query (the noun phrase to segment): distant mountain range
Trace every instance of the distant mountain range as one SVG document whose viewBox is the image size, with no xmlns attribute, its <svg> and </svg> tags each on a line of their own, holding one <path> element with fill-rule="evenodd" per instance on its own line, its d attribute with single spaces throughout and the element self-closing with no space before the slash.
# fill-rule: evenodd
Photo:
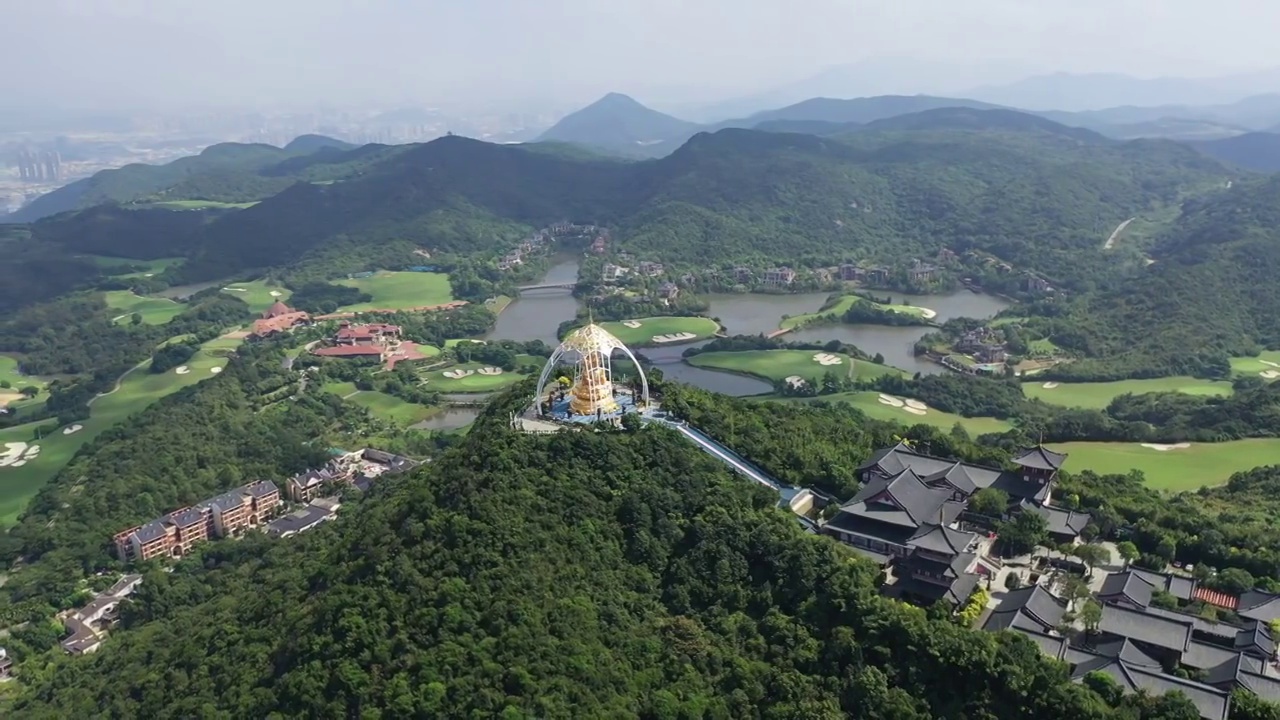
<svg viewBox="0 0 1280 720">
<path fill-rule="evenodd" d="M 769 131 L 832 134 L 842 125 L 845 132 L 879 120 L 944 108 L 1017 111 L 1068 126 L 1087 129 L 1113 139 L 1125 140 L 1146 137 L 1202 142 L 1241 135 L 1271 127 L 1280 117 L 1280 94 L 1256 95 L 1228 104 L 1198 106 L 1170 105 L 1143 107 L 1130 105 L 1080 112 L 1053 110 L 1032 113 L 975 99 L 923 95 L 907 96 L 891 95 L 846 99 L 814 98 L 776 109 L 761 111 L 745 117 L 704 124 L 691 123 L 653 110 L 624 95 L 614 93 L 568 116 L 538 139 L 578 144 L 599 151 L 632 158 L 669 155 L 698 132 L 712 132 L 729 128 L 761 129 Z"/>
<path fill-rule="evenodd" d="M 1205 154 L 1227 163 L 1255 171 L 1271 173 L 1280 172 L 1280 133 L 1270 132 L 1254 132 L 1216 140 L 1188 143 Z"/>
<path fill-rule="evenodd" d="M 1280 87 L 1280 67 L 1266 70 L 1209 78 L 1183 78 L 1171 77 L 1142 79 L 1124 75 L 1104 73 L 1082 74 L 1060 73 L 1033 76 L 1004 84 L 990 84 L 971 88 L 959 94 L 998 104 L 1034 110 L 1088 111 L 1121 106 L 1195 106 L 1233 103 L 1243 97 L 1271 92 Z"/>
</svg>

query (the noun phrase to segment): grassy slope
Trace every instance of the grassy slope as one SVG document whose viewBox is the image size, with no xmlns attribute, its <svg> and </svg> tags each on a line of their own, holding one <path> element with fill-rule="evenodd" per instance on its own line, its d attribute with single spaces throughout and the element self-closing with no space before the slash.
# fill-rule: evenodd
<svg viewBox="0 0 1280 720">
<path fill-rule="evenodd" d="M 1065 469 L 1076 471 L 1088 469 L 1101 474 L 1126 473 L 1133 469 L 1143 470 L 1149 485 L 1157 489 L 1176 491 L 1193 490 L 1203 486 L 1222 484 L 1235 472 L 1273 463 L 1280 461 L 1280 439 L 1266 438 L 1217 443 L 1194 443 L 1188 448 L 1163 451 L 1146 448 L 1134 443 L 1079 442 L 1055 444 L 1053 450 L 1070 453 Z"/>
<path fill-rule="evenodd" d="M 165 298 L 139 296 L 130 291 L 109 291 L 104 294 L 104 299 L 108 306 L 119 313 L 115 318 L 116 323 L 128 323 L 133 312 L 140 313 L 145 324 L 164 324 L 183 311 L 185 306 L 172 300 Z"/>
<path fill-rule="evenodd" d="M 169 200 L 144 204 L 148 207 L 178 210 L 219 209 L 242 209 L 254 206 L 259 201 L 243 202 L 226 202 L 203 200 Z"/>
<path fill-rule="evenodd" d="M 0 526 L 11 524 L 41 487 L 69 461 L 81 447 L 105 430 L 173 392 L 212 376 L 209 368 L 226 366 L 227 360 L 223 355 L 243 342 L 236 339 L 218 338 L 203 345 L 201 349 L 187 364 L 191 371 L 180 376 L 172 370 L 161 374 L 153 374 L 147 371 L 149 360 L 138 366 L 124 377 L 117 390 L 94 400 L 90 419 L 81 422 L 83 429 L 71 435 L 64 435 L 61 430 L 38 442 L 42 450 L 38 458 L 19 468 L 0 468 Z M 0 443 L 32 441 L 35 428 L 40 422 L 0 430 Z"/>
<path fill-rule="evenodd" d="M 337 280 L 337 284 L 355 287 L 372 295 L 373 301 L 341 307 L 342 311 L 356 311 L 382 309 L 401 309 L 442 304 L 455 300 L 446 273 L 380 272 L 371 277 Z"/>
<path fill-rule="evenodd" d="M 825 366 L 816 362 L 812 357 L 822 351 L 802 350 L 755 350 L 735 352 L 709 352 L 696 355 L 686 361 L 697 367 L 738 372 L 762 378 L 769 381 L 782 380 L 791 376 L 798 376 L 817 382 L 830 370 L 844 377 L 874 377 L 885 374 L 904 374 L 899 369 L 864 361 L 853 361 L 848 355 L 836 354 L 844 360 L 841 364 Z"/>
<path fill-rule="evenodd" d="M 1105 409 L 1114 398 L 1125 393 L 1180 392 L 1193 395 L 1229 395 L 1232 391 L 1231 383 L 1224 381 L 1213 381 L 1198 379 L 1186 376 L 1150 379 L 1086 383 L 1062 383 L 1051 389 L 1044 388 L 1045 381 L 1031 381 L 1022 383 L 1023 392 L 1030 398 L 1042 400 L 1047 403 L 1071 407 Z"/>
<path fill-rule="evenodd" d="M 277 301 L 287 301 L 293 292 L 286 287 L 269 285 L 260 280 L 249 282 L 241 282 L 228 284 L 221 291 L 239 298 L 247 304 L 253 312 L 260 313 L 264 311 Z M 281 293 L 278 297 L 272 297 L 271 292 Z"/>
<path fill-rule="evenodd" d="M 353 395 L 347 397 L 346 401 L 359 405 L 367 409 L 372 415 L 386 421 L 405 427 L 409 426 L 426 419 L 439 412 L 438 408 L 412 403 L 391 395 L 376 391 L 358 391 Z"/>
<path fill-rule="evenodd" d="M 854 295 L 844 295 L 835 304 L 813 313 L 807 313 L 786 318 L 780 322 L 779 327 L 786 330 L 821 320 L 831 322 L 838 322 L 845 313 L 856 303 L 869 303 L 879 309 L 919 316 L 924 314 L 924 308 L 914 306 L 894 304 L 888 305 L 873 302 Z"/>
<path fill-rule="evenodd" d="M 812 402 L 816 401 L 843 402 L 856 406 L 870 417 L 874 419 L 896 422 L 906 425 L 925 424 L 949 431 L 956 423 L 960 423 L 972 436 L 1008 431 L 1011 427 L 1010 422 L 988 417 L 966 418 L 961 416 L 932 409 L 927 410 L 925 415 L 915 415 L 902 409 L 880 403 L 878 399 L 879 393 L 872 391 L 841 393 L 810 398 L 770 398 L 774 400 L 797 402 Z"/>
<path fill-rule="evenodd" d="M 683 333 L 694 333 L 697 337 L 687 342 L 709 338 L 719 329 L 715 321 L 704 317 L 649 317 L 634 319 L 642 324 L 639 328 L 626 327 L 622 321 L 604 322 L 600 323 L 601 327 L 617 337 L 621 341 L 631 347 L 652 346 L 659 346 L 673 343 L 653 343 L 653 336 Z"/>
</svg>

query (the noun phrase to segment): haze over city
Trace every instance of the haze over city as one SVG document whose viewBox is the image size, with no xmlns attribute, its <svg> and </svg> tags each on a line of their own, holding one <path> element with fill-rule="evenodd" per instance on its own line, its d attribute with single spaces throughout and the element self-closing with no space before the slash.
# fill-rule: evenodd
<svg viewBox="0 0 1280 720">
<path fill-rule="evenodd" d="M 0 86 L 0 108 L 36 103 L 77 110 L 174 110 L 197 107 L 262 108 L 323 103 L 418 104 L 464 110 L 537 111 L 572 108 L 611 90 L 625 91 L 650 104 L 673 110 L 760 92 L 808 78 L 834 66 L 854 65 L 858 80 L 848 90 L 860 93 L 955 93 L 984 84 L 1009 82 L 1030 74 L 1059 72 L 1198 77 L 1262 70 L 1280 64 L 1271 35 L 1280 22 L 1280 6 L 1251 0 L 1210 3 L 1197 0 L 1080 0 L 1070 3 L 1036 3 L 1017 0 L 915 0 L 903 3 L 808 0 L 804 3 L 658 0 L 599 3 L 594 0 L 367 2 L 348 0 L 227 0 L 218 3 L 148 0 L 16 0 L 0 12 L 7 30 L 0 61 L 10 71 Z"/>
</svg>

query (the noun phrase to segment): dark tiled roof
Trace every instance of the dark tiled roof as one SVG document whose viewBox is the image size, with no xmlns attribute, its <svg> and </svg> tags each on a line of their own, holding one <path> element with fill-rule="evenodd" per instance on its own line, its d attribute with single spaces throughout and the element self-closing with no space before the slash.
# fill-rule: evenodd
<svg viewBox="0 0 1280 720">
<path fill-rule="evenodd" d="M 289 535 L 302 532 L 334 517 L 335 513 L 325 508 L 314 505 L 309 505 L 301 509 L 270 522 L 266 527 L 266 533 L 275 536 Z"/>
<path fill-rule="evenodd" d="M 245 499 L 241 492 L 237 491 L 232 491 L 218 496 L 201 504 L 201 506 L 217 507 L 223 511 L 231 510 L 245 505 Z"/>
<path fill-rule="evenodd" d="M 1009 591 L 993 611 L 984 625 L 984 629 L 991 631 L 1019 627 L 1044 631 L 1051 630 L 1059 625 L 1066 610 L 1066 603 L 1039 585 L 1035 585 Z"/>
<path fill-rule="evenodd" d="M 1266 623 L 1256 620 L 1252 620 L 1242 629 L 1237 634 L 1234 641 L 1235 650 L 1265 659 L 1274 657 L 1276 653 L 1276 643 Z"/>
<path fill-rule="evenodd" d="M 135 534 L 140 542 L 145 543 L 158 539 L 166 535 L 165 524 L 162 520 L 154 520 L 139 527 Z"/>
<path fill-rule="evenodd" d="M 1193 624 L 1190 620 L 1184 621 L 1114 605 L 1103 605 L 1100 623 L 1098 627 L 1100 631 L 1117 636 L 1147 643 L 1154 646 L 1182 652 L 1186 649 L 1190 641 Z"/>
<path fill-rule="evenodd" d="M 1006 628 L 1026 637 L 1037 645 L 1043 654 L 1056 659 L 1065 659 L 1066 654 L 1070 652 L 1066 637 L 1044 633 L 1032 628 L 1025 628 L 1016 625 Z"/>
<path fill-rule="evenodd" d="M 1041 446 L 1025 450 L 1012 460 L 1015 464 L 1025 467 L 1047 470 L 1058 470 L 1066 460 L 1067 454 L 1053 452 Z"/>
<path fill-rule="evenodd" d="M 1032 511 L 1042 516 L 1046 521 L 1049 533 L 1057 535 L 1068 535 L 1074 537 L 1080 534 L 1091 519 L 1088 513 L 1078 512 L 1050 506 L 1044 506 L 1024 500 L 1020 504 L 1022 511 Z"/>
<path fill-rule="evenodd" d="M 1182 692 L 1194 704 L 1201 716 L 1207 720 L 1226 720 L 1230 694 L 1208 685 L 1165 674 L 1157 669 L 1129 663 L 1117 658 L 1100 657 L 1096 660 L 1078 664 L 1072 672 L 1073 679 L 1079 679 L 1090 672 L 1101 672 L 1111 677 L 1123 688 L 1130 692 L 1143 690 L 1152 694 L 1162 694 L 1176 690 Z"/>
<path fill-rule="evenodd" d="M 1125 601 L 1144 608 L 1150 604 L 1153 588 L 1151 584 L 1139 576 L 1131 572 L 1123 572 L 1110 574 L 1105 579 L 1097 595 L 1103 602 L 1116 602 Z"/>
<path fill-rule="evenodd" d="M 927 485 L 937 486 L 944 483 L 967 495 L 973 495 L 978 488 L 974 481 L 967 472 L 963 463 L 955 462 L 951 467 L 943 471 L 931 474 L 923 478 Z"/>
<path fill-rule="evenodd" d="M 1280 595 L 1265 592 L 1257 590 L 1251 590 L 1242 594 L 1239 599 L 1237 612 L 1241 617 L 1267 622 L 1274 619 L 1280 618 Z"/>
<path fill-rule="evenodd" d="M 1185 601 L 1191 601 L 1196 583 L 1194 579 L 1137 568 L 1131 568 L 1127 571 L 1136 575 L 1151 584 L 1155 589 L 1167 592 L 1179 599 Z"/>
<path fill-rule="evenodd" d="M 170 514 L 168 517 L 171 522 L 181 528 L 188 527 L 203 522 L 204 518 L 204 514 L 199 507 L 192 507 Z"/>
<path fill-rule="evenodd" d="M 933 583 L 915 580 L 910 578 L 899 581 L 896 586 L 903 592 L 929 602 L 934 602 L 938 600 L 946 600 L 954 605 L 959 605 L 968 599 L 977 585 L 979 579 L 976 574 L 964 573 L 958 577 L 948 586 L 944 586 Z"/>
<path fill-rule="evenodd" d="M 902 442 L 894 447 L 877 450 L 856 470 L 860 473 L 870 469 L 876 469 L 886 476 L 895 476 L 909 467 L 922 477 L 935 476 L 952 470 L 958 463 L 954 460 L 930 456 L 915 451 Z M 1000 470 L 966 463 L 959 463 L 976 490 L 993 486 L 1004 472 Z"/>
<path fill-rule="evenodd" d="M 279 493 L 277 486 L 270 481 L 262 480 L 245 486 L 245 490 L 251 495 L 256 498 L 260 498 Z"/>
<path fill-rule="evenodd" d="M 1132 642 L 1127 637 L 1109 642 L 1096 645 L 1092 650 L 1097 655 L 1119 659 L 1131 664 L 1156 668 L 1163 667 L 1160 662 L 1143 652 Z"/>
<path fill-rule="evenodd" d="M 872 481 L 862 488 L 849 503 L 842 507 L 843 511 L 875 518 L 881 521 L 904 526 L 917 527 L 924 523 L 947 524 L 958 515 L 961 508 L 956 506 L 948 518 L 948 511 L 944 507 L 950 499 L 950 492 L 928 487 L 912 469 L 908 468 L 893 477 Z"/>
<path fill-rule="evenodd" d="M 907 546 L 945 555 L 954 555 L 965 552 L 978 537 L 973 533 L 964 532 L 940 525 L 923 525 L 907 541 Z"/>
</svg>

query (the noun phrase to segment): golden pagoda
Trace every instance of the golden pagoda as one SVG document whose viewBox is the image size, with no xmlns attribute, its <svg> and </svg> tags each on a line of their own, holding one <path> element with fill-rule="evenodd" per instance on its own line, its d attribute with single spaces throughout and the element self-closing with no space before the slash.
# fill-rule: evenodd
<svg viewBox="0 0 1280 720">
<path fill-rule="evenodd" d="M 540 377 L 535 397 L 537 403 L 545 398 L 545 386 L 552 372 L 561 362 L 572 361 L 576 367 L 575 380 L 569 391 L 569 410 L 576 415 L 593 415 L 618 412 L 619 406 L 614 394 L 611 360 L 614 351 L 620 351 L 634 363 L 640 374 L 642 393 L 640 404 L 648 404 L 648 384 L 639 363 L 633 353 L 615 336 L 593 322 L 570 333 L 551 355 Z"/>
</svg>

